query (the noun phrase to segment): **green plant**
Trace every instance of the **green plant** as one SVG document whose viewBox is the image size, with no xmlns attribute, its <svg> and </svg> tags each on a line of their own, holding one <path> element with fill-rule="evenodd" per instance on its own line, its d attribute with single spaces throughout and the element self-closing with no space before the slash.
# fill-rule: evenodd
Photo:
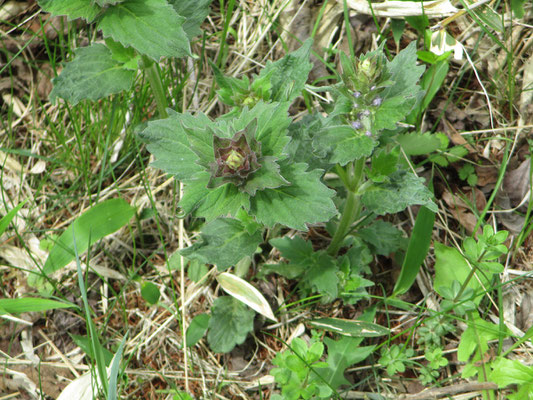
<svg viewBox="0 0 533 400">
<path fill-rule="evenodd" d="M 405 372 L 407 363 L 408 364 L 412 362 L 408 359 L 414 355 L 414 350 L 403 346 L 396 345 L 392 345 L 390 348 L 382 347 L 381 352 L 381 357 L 378 362 L 386 369 L 387 373 L 391 376 L 395 375 L 398 372 Z"/>
<path fill-rule="evenodd" d="M 357 59 L 340 54 L 343 72 L 338 83 L 328 88 L 335 101 L 323 106 L 328 113 L 326 118 L 316 113 L 301 121 L 293 121 L 288 115 L 288 107 L 304 86 L 310 67 L 308 61 L 311 42 L 306 42 L 299 50 L 274 63 L 269 63 L 253 82 L 226 78 L 217 72 L 221 99 L 235 108 L 214 121 L 201 114 L 193 115 L 172 112 L 168 118 L 150 122 L 141 134 L 156 159 L 153 164 L 184 182 L 184 196 L 180 203 L 183 212 L 207 220 L 201 232 L 201 240 L 181 253 L 188 258 L 215 265 L 222 271 L 253 255 L 261 242 L 265 229 L 286 227 L 306 231 L 308 224 L 325 223 L 333 236 L 327 250 L 315 250 L 312 245 L 301 238 L 271 238 L 271 242 L 291 264 L 267 265 L 262 273 L 276 272 L 291 278 L 300 278 L 299 290 L 304 297 L 319 292 L 326 303 L 338 297 L 353 303 L 365 295 L 364 287 L 372 284 L 361 276 L 373 254 L 390 254 L 405 245 L 401 232 L 376 216 L 399 212 L 409 205 L 421 204 L 436 212 L 431 193 L 422 180 L 405 168 L 396 139 L 403 131 L 397 125 L 419 102 L 423 93 L 416 84 L 424 69 L 416 65 L 415 47 L 411 45 L 390 62 L 380 48 Z M 327 170 L 337 176 L 330 189 L 323 178 Z M 347 248 L 347 255 L 337 256 L 341 247 Z M 337 204 L 342 208 L 340 219 L 336 220 Z M 384 240 L 384 233 L 392 240 Z M 359 221 L 356 229 L 351 225 Z"/>
<path fill-rule="evenodd" d="M 318 398 L 328 399 L 332 397 L 332 390 L 323 380 L 319 375 L 321 370 L 328 367 L 327 363 L 318 361 L 323 356 L 324 346 L 321 342 L 314 342 L 308 347 L 304 340 L 296 338 L 292 341 L 290 349 L 278 354 L 271 362 L 278 367 L 271 370 L 271 374 L 274 376 L 276 381 L 281 387 L 283 397 L 274 394 L 273 399 L 284 400 L 290 400 Z"/>
</svg>

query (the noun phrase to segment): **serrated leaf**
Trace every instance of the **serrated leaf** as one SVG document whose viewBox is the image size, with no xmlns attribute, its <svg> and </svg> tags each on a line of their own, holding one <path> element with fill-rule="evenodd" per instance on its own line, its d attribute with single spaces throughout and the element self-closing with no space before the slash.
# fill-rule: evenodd
<svg viewBox="0 0 533 400">
<path fill-rule="evenodd" d="M 196 175 L 200 173 L 204 173 L 204 169 L 201 165 L 197 163 L 198 157 L 198 153 L 193 151 L 189 142 L 189 134 L 193 129 L 195 133 L 195 137 L 191 135 L 191 140 L 200 147 L 200 143 L 205 144 L 200 149 L 208 153 L 214 159 L 212 147 L 212 134 L 205 128 L 212 123 L 205 115 L 200 113 L 194 117 L 189 114 L 183 114 L 173 113 L 166 119 L 149 122 L 147 126 L 140 134 L 141 138 L 147 142 L 147 148 L 154 156 L 156 160 L 152 164 L 153 166 L 161 169 L 182 181 L 186 181 L 196 179 Z M 207 186 L 207 180 L 204 185 Z"/>
<path fill-rule="evenodd" d="M 305 275 L 305 279 L 316 292 L 324 295 L 323 302 L 330 302 L 337 298 L 338 292 L 338 286 L 339 280 L 337 274 L 338 268 L 333 258 L 325 253 L 316 253 L 314 263 L 309 265 Z"/>
<path fill-rule="evenodd" d="M 127 47 L 131 46 L 136 49 L 139 53 L 147 55 L 157 61 L 162 57 L 182 57 L 191 55 L 188 37 L 182 27 L 185 18 L 177 14 L 173 7 L 164 0 L 127 0 L 129 1 L 108 7 L 102 15 L 99 26 L 105 38 L 109 37 Z"/>
<path fill-rule="evenodd" d="M 310 321 L 310 324 L 316 328 L 325 330 L 343 335 L 355 337 L 377 337 L 386 335 L 390 333 L 388 329 L 380 325 L 364 321 L 342 319 L 336 318 L 323 318 Z"/>
<path fill-rule="evenodd" d="M 101 9 L 101 8 L 89 1 L 85 0 L 39 0 L 38 3 L 45 11 L 57 16 L 62 15 L 66 15 L 70 21 L 71 20 L 79 18 L 83 18 L 90 22 L 97 16 Z"/>
<path fill-rule="evenodd" d="M 174 8 L 178 15 L 185 17 L 186 19 L 183 24 L 183 28 L 189 39 L 191 39 L 196 36 L 201 35 L 202 31 L 200 26 L 209 13 L 209 6 L 212 0 L 169 0 L 169 2 Z"/>
<path fill-rule="evenodd" d="M 258 190 L 263 190 L 267 188 L 273 189 L 282 186 L 291 185 L 279 172 L 280 167 L 276 162 L 274 157 L 263 157 L 260 161 L 261 165 L 260 169 L 252 174 L 247 180 L 244 186 L 245 191 L 252 196 L 254 196 Z"/>
<path fill-rule="evenodd" d="M 396 124 L 404 119 L 411 111 L 418 101 L 422 98 L 423 92 L 414 92 L 419 93 L 418 97 L 413 95 L 408 97 L 403 95 L 399 95 L 394 97 L 389 97 L 384 100 L 377 110 L 374 116 L 374 125 L 373 127 L 377 132 L 385 129 L 392 130 L 396 129 Z"/>
<path fill-rule="evenodd" d="M 116 231 L 128 223 L 135 213 L 135 209 L 122 199 L 119 198 L 107 200 L 92 207 L 75 220 L 60 236 L 51 250 L 47 259 L 43 267 L 42 273 L 48 276 L 66 265 L 74 259 L 76 253 L 80 255 L 87 250 L 90 246 L 104 237 Z M 73 250 L 76 245 L 76 252 Z"/>
<path fill-rule="evenodd" d="M 424 184 L 424 180 L 407 171 L 398 171 L 390 176 L 390 182 L 375 184 L 368 188 L 362 195 L 362 201 L 367 208 L 379 215 L 399 212 L 412 205 L 424 205 L 433 212 L 437 212 L 437 207 L 432 200 L 433 196 L 429 190 Z"/>
<path fill-rule="evenodd" d="M 305 240 L 298 236 L 292 237 L 294 238 L 284 237 L 271 239 L 269 243 L 280 251 L 282 256 L 287 259 L 294 263 L 303 263 L 307 262 L 308 258 L 312 256 L 313 252 L 313 248 L 311 242 Z"/>
<path fill-rule="evenodd" d="M 207 331 L 209 324 L 210 319 L 210 315 L 204 313 L 195 316 L 192 320 L 186 332 L 186 346 L 189 347 L 193 346 L 204 336 Z"/>
<path fill-rule="evenodd" d="M 122 63 L 124 68 L 134 70 L 136 71 L 138 68 L 138 63 L 140 56 L 136 53 L 134 49 L 130 47 L 127 48 L 118 42 L 115 41 L 108 37 L 105 41 L 106 45 L 112 54 L 112 58 L 120 63 Z"/>
<path fill-rule="evenodd" d="M 304 89 L 309 73 L 314 65 L 309 60 L 312 43 L 312 39 L 307 39 L 298 50 L 286 55 L 282 59 L 275 62 L 268 62 L 259 74 L 259 78 L 270 74 L 270 81 L 272 85 L 272 95 L 271 100 L 280 102 L 287 101 L 292 102 L 301 92 Z"/>
<path fill-rule="evenodd" d="M 195 216 L 205 218 L 208 222 L 221 216 L 236 216 L 241 209 L 248 211 L 250 208 L 250 200 L 249 195 L 241 191 L 234 184 L 227 184 L 214 189 L 208 189 L 207 184 L 210 174 L 205 172 L 201 179 L 188 183 L 185 187 L 185 196 L 180 202 L 180 206 L 187 212 L 191 212 Z"/>
<path fill-rule="evenodd" d="M 253 322 L 255 313 L 240 301 L 230 296 L 224 296 L 215 299 L 211 311 L 211 318 L 209 322 L 209 329 L 207 337 L 208 342 L 212 350 L 217 353 L 225 353 L 231 351 L 235 346 L 244 342 L 249 332 L 253 331 Z"/>
<path fill-rule="evenodd" d="M 241 221 L 235 219 L 225 218 L 219 218 L 207 224 L 201 229 L 201 241 L 179 252 L 185 257 L 209 264 L 216 264 L 220 271 L 236 264 L 241 259 L 246 256 L 252 256 L 260 243 L 262 242 L 262 236 L 260 231 L 249 234 L 245 229 Z"/>
<path fill-rule="evenodd" d="M 390 80 L 394 81 L 394 85 L 389 87 L 384 90 L 383 95 L 384 98 L 394 97 L 402 94 L 408 98 L 416 96 L 420 89 L 417 83 L 424 72 L 425 68 L 423 65 L 417 65 L 417 58 L 416 43 L 412 42 L 390 61 L 386 64 L 386 68 L 391 75 Z"/>
<path fill-rule="evenodd" d="M 112 54 L 108 48 L 102 44 L 94 44 L 88 47 L 80 48 L 75 51 L 75 56 L 74 60 L 66 64 L 59 76 L 53 79 L 54 87 L 49 96 L 53 102 L 58 96 L 68 101 L 71 105 L 75 105 L 80 101 L 85 99 L 96 100 L 131 88 L 135 77 L 135 71 L 125 69 L 119 61 L 113 59 Z"/>
<path fill-rule="evenodd" d="M 232 274 L 224 272 L 218 275 L 216 279 L 224 290 L 229 294 L 245 304 L 252 309 L 269 319 L 275 322 L 278 322 L 271 309 L 269 304 L 261 293 L 256 288 L 246 281 Z"/>
<path fill-rule="evenodd" d="M 323 132 L 317 139 L 317 145 L 323 149 L 331 149 L 332 153 L 330 162 L 345 165 L 349 162 L 365 157 L 369 157 L 378 142 L 372 138 L 360 133 L 351 127 L 346 125 L 337 125 L 335 126 L 328 126 L 324 128 Z"/>
<path fill-rule="evenodd" d="M 336 389 L 343 385 L 350 385 L 349 381 L 344 377 L 344 371 L 349 367 L 366 359 L 374 350 L 375 346 L 371 346 L 359 347 L 361 340 L 358 338 L 346 336 L 341 336 L 338 340 L 334 340 L 328 337 L 323 338 L 328 350 L 327 362 L 328 368 L 320 371 L 323 379 L 334 389 Z"/>
<path fill-rule="evenodd" d="M 405 240 L 403 232 L 390 223 L 382 220 L 377 220 L 370 225 L 357 231 L 358 236 L 366 243 L 370 245 L 374 253 L 387 256 L 396 251 L 402 246 Z"/>
<path fill-rule="evenodd" d="M 323 171 L 317 170 L 306 172 L 307 165 L 302 163 L 285 164 L 281 164 L 281 175 L 292 183 L 288 186 L 257 192 L 256 196 L 250 199 L 250 213 L 255 216 L 259 222 L 271 227 L 275 224 L 279 223 L 292 228 L 307 231 L 306 224 L 329 221 L 337 212 L 331 197 L 334 195 L 334 191 L 326 187 L 320 180 Z"/>
<path fill-rule="evenodd" d="M 322 132 L 324 122 L 323 117 L 318 113 L 304 116 L 300 121 L 290 124 L 288 131 L 288 136 L 292 139 L 286 147 L 286 151 L 293 162 L 304 162 L 308 164 L 310 170 L 315 169 L 322 169 L 327 170 L 331 163 L 327 158 L 325 151 L 319 152 L 314 149 L 313 144 Z"/>
</svg>

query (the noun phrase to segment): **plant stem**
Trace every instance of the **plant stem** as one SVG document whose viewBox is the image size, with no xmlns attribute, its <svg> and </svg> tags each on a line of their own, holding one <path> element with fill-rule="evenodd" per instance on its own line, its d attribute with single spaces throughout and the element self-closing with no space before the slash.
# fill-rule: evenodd
<svg viewBox="0 0 533 400">
<path fill-rule="evenodd" d="M 359 159 L 352 165 L 348 174 L 341 178 L 346 187 L 348 194 L 339 224 L 330 244 L 328 248 L 328 254 L 335 256 L 337 254 L 348 231 L 351 225 L 358 215 L 360 211 L 360 206 L 358 190 L 362 181 L 365 162 L 364 158 Z"/>
<path fill-rule="evenodd" d="M 166 109 L 168 107 L 168 103 L 161 79 L 158 66 L 156 63 L 149 59 L 145 56 L 143 56 L 142 61 L 143 68 L 146 73 L 148 81 L 152 90 L 156 102 L 159 115 L 162 118 L 167 118 L 168 116 Z"/>
</svg>

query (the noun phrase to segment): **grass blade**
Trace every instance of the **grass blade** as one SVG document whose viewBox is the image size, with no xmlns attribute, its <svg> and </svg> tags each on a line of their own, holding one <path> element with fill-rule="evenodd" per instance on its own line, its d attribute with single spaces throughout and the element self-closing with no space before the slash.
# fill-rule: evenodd
<svg viewBox="0 0 533 400">
<path fill-rule="evenodd" d="M 405 293 L 413 284 L 419 271 L 420 267 L 426 256 L 431 242 L 432 231 L 435 220 L 435 213 L 424 206 L 422 206 L 417 216 L 402 267 L 400 275 L 396 283 L 393 293 L 394 296 Z"/>
</svg>

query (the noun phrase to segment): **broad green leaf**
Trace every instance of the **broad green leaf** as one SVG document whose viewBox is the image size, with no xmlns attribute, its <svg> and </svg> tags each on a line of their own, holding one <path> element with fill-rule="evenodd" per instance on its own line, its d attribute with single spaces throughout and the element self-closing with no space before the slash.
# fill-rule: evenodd
<svg viewBox="0 0 533 400">
<path fill-rule="evenodd" d="M 157 303 L 159 300 L 160 296 L 160 292 L 158 287 L 153 282 L 147 281 L 143 281 L 141 284 L 141 295 L 145 301 L 152 305 Z"/>
<path fill-rule="evenodd" d="M 342 385 L 350 385 L 349 381 L 344 377 L 344 371 L 349 367 L 366 359 L 374 350 L 375 346 L 368 346 L 360 347 L 361 339 L 348 336 L 341 336 L 338 340 L 334 340 L 328 337 L 323 338 L 328 350 L 327 362 L 328 368 L 320 371 L 320 374 L 333 389 L 337 389 Z"/>
<path fill-rule="evenodd" d="M 2 235 L 5 231 L 15 216 L 22 207 L 23 207 L 27 200 L 24 200 L 7 213 L 1 220 L 0 218 L 0 235 Z"/>
<path fill-rule="evenodd" d="M 458 360 L 466 363 L 473 354 L 475 358 L 471 361 L 477 361 L 482 358 L 479 354 L 484 354 L 488 349 L 488 341 L 500 338 L 499 325 L 483 320 L 475 311 L 467 322 L 467 329 L 463 332 L 457 351 Z M 503 335 L 507 335 L 509 330 L 505 327 L 505 332 L 502 332 Z"/>
<path fill-rule="evenodd" d="M 220 218 L 209 223 L 202 228 L 201 235 L 201 240 L 193 245 L 181 251 L 182 255 L 190 259 L 194 259 L 207 264 L 216 264 L 220 271 L 236 264 L 241 259 L 246 256 L 252 256 L 262 240 L 261 232 L 257 231 L 252 234 L 248 233 L 240 220 L 225 218 Z"/>
<path fill-rule="evenodd" d="M 512 384 L 522 385 L 527 384 L 533 384 L 533 367 L 524 365 L 519 360 L 511 360 L 501 357 L 494 361 L 491 366 L 493 370 L 490 376 L 490 380 L 496 383 L 501 389 Z"/>
<path fill-rule="evenodd" d="M 235 346 L 244 342 L 249 332 L 253 330 L 254 311 L 250 309 L 240 301 L 230 296 L 224 296 L 216 299 L 213 304 L 211 311 L 212 314 L 209 323 L 209 329 L 207 337 L 208 342 L 212 350 L 217 353 L 226 353 L 232 350 Z"/>
<path fill-rule="evenodd" d="M 189 347 L 193 346 L 204 336 L 207 331 L 209 324 L 210 319 L 210 315 L 203 313 L 198 315 L 197 315 L 192 319 L 190 324 L 186 332 L 186 346 Z"/>
<path fill-rule="evenodd" d="M 185 195 L 179 205 L 187 212 L 192 212 L 194 216 L 206 218 L 207 221 L 211 221 L 221 216 L 236 216 L 241 209 L 250 210 L 250 202 L 249 195 L 241 191 L 234 184 L 227 184 L 214 189 L 207 189 L 207 183 L 210 175 L 206 172 L 206 180 L 200 180 L 189 183 L 185 187 Z"/>
<path fill-rule="evenodd" d="M 362 201 L 367 208 L 379 215 L 396 213 L 402 211 L 407 207 L 413 205 L 421 205 L 425 206 L 433 212 L 437 212 L 437 207 L 432 200 L 433 195 L 425 185 L 423 178 L 417 177 L 409 171 L 400 170 L 390 176 L 391 181 L 370 186 L 362 195 Z"/>
<path fill-rule="evenodd" d="M 365 157 L 369 157 L 377 143 L 374 139 L 363 134 L 349 126 L 345 125 L 337 125 L 335 126 L 327 126 L 319 137 L 317 137 L 317 147 L 325 149 L 331 149 L 332 153 L 330 162 L 345 165 L 349 162 Z"/>
<path fill-rule="evenodd" d="M 117 42 L 110 38 L 107 38 L 105 41 L 106 45 L 112 54 L 112 58 L 118 62 L 123 64 L 123 68 L 132 70 L 136 71 L 138 68 L 138 64 L 140 57 L 133 48 L 129 47 L 124 47 L 121 43 Z"/>
<path fill-rule="evenodd" d="M 112 54 L 108 48 L 102 44 L 93 44 L 92 46 L 80 48 L 75 51 L 75 56 L 74 60 L 66 64 L 60 75 L 53 79 L 54 87 L 50 94 L 50 98 L 53 102 L 58 97 L 65 99 L 72 105 L 76 105 L 80 101 L 86 99 L 93 100 L 97 100 L 106 96 L 130 89 L 133 83 L 135 76 L 135 71 L 123 68 L 121 63 L 112 58 Z"/>
<path fill-rule="evenodd" d="M 390 130 L 394 130 L 397 128 L 396 124 L 404 119 L 411 111 L 418 101 L 422 98 L 423 92 L 413 90 L 417 95 L 407 96 L 403 94 L 386 98 L 377 110 L 374 116 L 374 124 L 373 128 L 378 131 L 386 129 Z"/>
<path fill-rule="evenodd" d="M 271 189 L 279 188 L 281 186 L 285 186 L 290 185 L 290 182 L 283 178 L 279 172 L 280 168 L 276 162 L 274 157 L 263 157 L 261 160 L 261 168 L 249 177 L 244 185 L 244 190 L 253 197 L 258 190 Z"/>
<path fill-rule="evenodd" d="M 423 133 L 417 132 L 413 132 L 400 135 L 396 138 L 406 155 L 424 155 L 440 150 L 447 149 L 449 140 L 444 134 L 440 133 L 432 134 L 427 132 Z"/>
<path fill-rule="evenodd" d="M 399 147 L 395 147 L 389 151 L 384 149 L 379 149 L 372 155 L 371 162 L 371 168 L 368 172 L 367 175 L 370 180 L 374 182 L 382 182 L 389 181 L 389 175 L 395 172 L 398 168 L 398 164 L 399 154 L 400 150 Z"/>
<path fill-rule="evenodd" d="M 275 62 L 268 62 L 266 66 L 260 71 L 259 78 L 269 74 L 272 87 L 272 95 L 271 99 L 278 102 L 287 101 L 291 102 L 301 93 L 305 86 L 309 73 L 314 65 L 309 60 L 312 43 L 312 39 L 307 39 L 299 49 L 287 55 L 281 59 Z"/>
<path fill-rule="evenodd" d="M 264 297 L 254 286 L 242 279 L 232 274 L 224 272 L 218 275 L 216 279 L 224 290 L 229 294 L 242 302 L 252 309 L 269 319 L 275 322 L 278 322 L 271 309 L 269 304 Z"/>
<path fill-rule="evenodd" d="M 57 16 L 62 15 L 66 15 L 70 21 L 71 20 L 79 18 L 83 18 L 90 22 L 95 18 L 102 8 L 96 5 L 92 1 L 82 0 L 39 0 L 38 3 L 45 11 Z"/>
<path fill-rule="evenodd" d="M 293 162 L 304 162 L 308 164 L 310 170 L 317 169 L 322 169 L 327 170 L 331 163 L 325 156 L 326 152 L 316 152 L 313 145 L 316 141 L 316 138 L 320 137 L 324 122 L 324 118 L 318 113 L 304 116 L 299 122 L 291 123 L 288 130 L 288 134 L 291 140 L 287 146 L 286 151 Z"/>
<path fill-rule="evenodd" d="M 200 113 L 194 117 L 189 114 L 183 114 L 173 113 L 168 118 L 149 122 L 147 126 L 140 134 L 141 138 L 147 142 L 147 148 L 154 156 L 156 160 L 152 164 L 153 166 L 161 169 L 169 174 L 176 176 L 176 178 L 182 181 L 187 181 L 195 179 L 196 175 L 204 171 L 203 167 L 197 163 L 199 153 L 192 150 L 189 140 L 189 134 L 193 129 L 196 136 L 190 139 L 196 144 L 195 149 L 200 148 L 206 153 L 205 157 L 211 157 L 210 160 L 214 161 L 214 155 L 212 147 L 212 134 L 206 130 L 206 126 L 210 126 L 211 122 L 205 115 Z M 207 179 L 204 184 L 207 186 Z M 205 143 L 201 147 L 200 143 Z"/>
<path fill-rule="evenodd" d="M 41 298 L 33 298 L 25 297 L 27 298 L 5 299 L 0 299 L 0 315 L 6 313 L 15 314 L 27 312 L 40 312 L 55 309 L 78 307 L 75 304 L 62 302 L 54 300 Z"/>
<path fill-rule="evenodd" d="M 355 337 L 374 337 L 383 336 L 389 334 L 389 330 L 382 326 L 370 322 L 335 318 L 322 318 L 310 321 L 310 324 L 316 328 L 325 330 L 343 335 Z"/>
<path fill-rule="evenodd" d="M 424 72 L 425 68 L 423 65 L 417 65 L 417 61 L 416 42 L 413 41 L 404 49 L 394 57 L 394 59 L 386 64 L 386 68 L 391 74 L 390 80 L 394 81 L 395 84 L 385 89 L 383 93 L 384 98 L 394 97 L 400 95 L 406 96 L 406 98 L 416 98 L 420 91 L 420 88 L 417 83 Z"/>
<path fill-rule="evenodd" d="M 105 38 L 109 37 L 127 47 L 131 46 L 140 53 L 148 56 L 157 61 L 162 57 L 182 57 L 191 55 L 188 37 L 182 27 L 185 18 L 177 14 L 173 7 L 164 0 L 128 0 L 127 2 L 121 3 L 108 7 L 102 15 L 99 25 Z"/>
<path fill-rule="evenodd" d="M 370 225 L 357 231 L 358 236 L 366 243 L 370 245 L 373 253 L 381 255 L 387 256 L 396 251 L 401 247 L 405 241 L 404 233 L 390 223 L 382 220 L 377 220 Z"/>
<path fill-rule="evenodd" d="M 338 295 L 338 286 L 339 280 L 337 275 L 338 269 L 334 259 L 324 252 L 317 252 L 313 258 L 313 263 L 309 265 L 305 275 L 305 279 L 315 291 L 325 296 L 322 300 L 325 302 L 332 302 Z"/>
<path fill-rule="evenodd" d="M 441 287 L 450 287 L 455 279 L 462 284 L 464 283 L 471 272 L 471 267 L 457 249 L 446 246 L 437 242 L 434 244 L 436 260 L 434 265 L 435 271 L 434 288 L 442 296 Z M 477 304 L 481 301 L 482 295 L 482 284 L 487 290 L 489 289 L 487 276 L 476 273 L 469 281 L 467 286 L 473 289 L 478 294 L 473 301 Z"/>
<path fill-rule="evenodd" d="M 77 254 L 81 254 L 87 250 L 90 246 L 104 237 L 116 231 L 128 223 L 135 213 L 135 208 L 126 203 L 123 199 L 118 198 L 107 200 L 92 207 L 75 220 L 61 235 L 51 250 L 43 268 L 43 274 L 50 276 L 54 272 L 65 266 L 75 258 L 74 244 L 76 246 Z"/>
<path fill-rule="evenodd" d="M 406 254 L 403 262 L 401 271 L 397 281 L 393 292 L 395 296 L 405 293 L 411 287 L 415 280 L 421 266 L 428 252 L 431 241 L 432 234 L 435 218 L 435 213 L 423 206 L 419 210 L 411 236 Z"/>
<path fill-rule="evenodd" d="M 492 29 L 492 30 L 503 33 L 504 31 L 504 27 L 502 18 L 501 14 L 493 10 L 490 5 L 484 5 L 480 7 L 471 11 L 473 13 L 484 23 Z"/>
<path fill-rule="evenodd" d="M 328 221 L 336 214 L 336 209 L 331 198 L 335 192 L 327 187 L 320 181 L 322 174 L 320 170 L 306 171 L 307 165 L 302 163 L 284 164 L 281 167 L 281 175 L 289 181 L 292 185 L 257 192 L 256 196 L 250 199 L 250 214 L 255 215 L 259 222 L 271 227 L 278 223 L 285 225 L 292 228 L 307 231 L 306 224 Z"/>
<path fill-rule="evenodd" d="M 178 15 L 185 17 L 186 19 L 183 24 L 183 28 L 189 39 L 191 39 L 196 36 L 201 35 L 202 31 L 200 26 L 209 13 L 209 6 L 212 0 L 169 0 L 169 2 L 174 8 Z"/>
<path fill-rule="evenodd" d="M 391 27 L 393 35 L 394 40 L 397 46 L 398 46 L 401 38 L 405 29 L 405 24 L 406 24 L 404 19 L 392 19 L 391 22 Z"/>
<path fill-rule="evenodd" d="M 273 246 L 280 251 L 282 256 L 287 259 L 294 263 L 306 263 L 308 259 L 312 256 L 313 250 L 312 243 L 298 236 L 292 238 L 285 236 L 286 237 L 275 238 L 270 240 L 269 243 Z"/>
</svg>

